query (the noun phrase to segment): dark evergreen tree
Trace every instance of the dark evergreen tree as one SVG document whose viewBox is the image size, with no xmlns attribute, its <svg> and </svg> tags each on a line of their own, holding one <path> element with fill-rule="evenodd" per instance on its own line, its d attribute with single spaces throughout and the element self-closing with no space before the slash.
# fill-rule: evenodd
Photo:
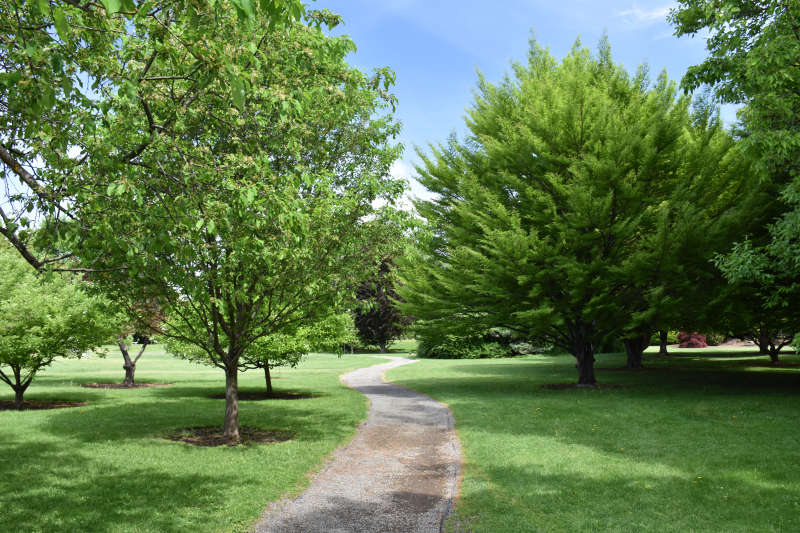
<svg viewBox="0 0 800 533">
<path fill-rule="evenodd" d="M 399 298 L 394 286 L 393 263 L 390 258 L 385 258 L 380 264 L 376 275 L 370 280 L 362 284 L 357 291 L 357 298 L 360 305 L 354 312 L 354 320 L 359 340 L 363 343 L 369 345 L 377 345 L 382 353 L 386 353 L 390 342 L 403 334 L 411 320 L 397 306 L 395 302 Z"/>
</svg>

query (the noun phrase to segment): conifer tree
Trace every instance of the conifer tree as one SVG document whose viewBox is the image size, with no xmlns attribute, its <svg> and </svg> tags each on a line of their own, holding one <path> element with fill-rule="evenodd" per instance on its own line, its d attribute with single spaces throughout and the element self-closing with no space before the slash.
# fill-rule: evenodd
<svg viewBox="0 0 800 533">
<path fill-rule="evenodd" d="M 416 205 L 428 224 L 417 253 L 404 263 L 404 283 L 398 292 L 406 301 L 403 310 L 442 330 L 505 327 L 518 331 L 524 337 L 559 347 L 576 356 L 580 386 L 594 386 L 595 349 L 613 336 L 640 337 L 656 328 L 656 303 L 667 313 L 666 286 L 681 274 L 676 263 L 691 240 L 706 244 L 703 222 L 712 220 L 712 213 L 696 197 L 711 198 L 716 218 L 727 218 L 726 206 L 742 192 L 714 172 L 691 172 L 686 153 L 695 148 L 702 157 L 704 144 L 688 134 L 692 121 L 688 97 L 677 95 L 676 87 L 663 73 L 652 85 L 643 66 L 633 77 L 612 62 L 609 45 L 604 38 L 595 57 L 578 43 L 560 64 L 538 45 L 532 42 L 527 65 L 514 64 L 513 73 L 496 86 L 481 78 L 475 102 L 468 114 L 469 137 L 462 143 L 452 137 L 446 146 L 433 147 L 430 155 L 422 154 L 421 182 L 439 197 Z M 722 142 L 720 130 L 711 131 L 699 128 L 715 145 Z M 722 202 L 720 189 L 730 195 Z M 728 161 L 736 175 L 736 161 Z M 708 261 L 698 269 L 709 270 Z"/>
</svg>

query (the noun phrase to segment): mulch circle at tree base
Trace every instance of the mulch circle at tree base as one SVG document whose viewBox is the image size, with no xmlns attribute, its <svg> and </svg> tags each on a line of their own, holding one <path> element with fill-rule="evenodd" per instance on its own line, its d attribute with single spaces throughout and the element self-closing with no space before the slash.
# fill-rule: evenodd
<svg viewBox="0 0 800 533">
<path fill-rule="evenodd" d="M 83 384 L 80 386 L 84 388 L 105 389 L 129 389 L 142 388 L 166 386 L 172 385 L 172 383 L 136 383 L 132 385 L 127 385 L 120 383 L 95 383 Z"/>
<path fill-rule="evenodd" d="M 176 433 L 165 436 L 167 440 L 182 442 L 195 446 L 213 447 L 226 445 L 253 444 L 265 444 L 289 441 L 294 437 L 294 432 L 286 430 L 265 430 L 258 428 L 243 426 L 239 426 L 240 441 L 231 443 L 224 435 L 221 427 L 213 426 L 183 428 Z"/>
<path fill-rule="evenodd" d="M 239 392 L 238 399 L 242 401 L 282 400 L 289 400 L 310 399 L 316 397 L 320 396 L 309 393 L 289 392 L 275 392 L 271 393 L 263 392 Z M 225 393 L 216 393 L 208 396 L 213 399 L 225 399 Z"/>
<path fill-rule="evenodd" d="M 87 402 L 61 401 L 57 400 L 51 401 L 29 401 L 27 400 L 23 402 L 21 410 L 41 410 L 67 408 L 82 407 L 88 405 Z M 0 411 L 9 410 L 18 410 L 12 400 L 0 400 Z"/>
</svg>

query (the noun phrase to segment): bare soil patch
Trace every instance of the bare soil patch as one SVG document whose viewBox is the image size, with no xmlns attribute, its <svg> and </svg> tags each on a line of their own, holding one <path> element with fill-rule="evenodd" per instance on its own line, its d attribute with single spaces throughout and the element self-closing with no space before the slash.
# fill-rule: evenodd
<svg viewBox="0 0 800 533">
<path fill-rule="evenodd" d="M 41 410 L 67 408 L 81 407 L 89 404 L 86 402 L 62 401 L 38 401 L 35 400 L 31 401 L 23 401 L 22 410 Z M 0 411 L 11 410 L 16 410 L 13 400 L 0 400 Z"/>
<path fill-rule="evenodd" d="M 83 384 L 80 386 L 84 388 L 101 389 L 129 389 L 144 388 L 166 386 L 173 385 L 170 383 L 162 382 L 164 383 L 155 382 L 153 383 L 136 383 L 131 386 L 120 383 L 97 383 Z"/>
<path fill-rule="evenodd" d="M 195 446 L 213 447 L 226 445 L 230 446 L 239 445 L 276 443 L 291 440 L 294 436 L 294 432 L 286 430 L 267 430 L 246 426 L 239 426 L 240 440 L 233 443 L 223 436 L 222 428 L 215 426 L 204 426 L 202 427 L 193 427 L 180 429 L 174 434 L 163 437 L 169 440 L 183 442 Z"/>
<path fill-rule="evenodd" d="M 309 399 L 314 397 L 314 395 L 310 393 L 292 392 L 274 392 L 270 394 L 266 392 L 242 392 L 240 391 L 238 396 L 240 401 L 284 400 L 288 400 Z M 217 399 L 225 399 L 225 393 L 216 393 L 209 396 L 210 398 Z"/>
</svg>

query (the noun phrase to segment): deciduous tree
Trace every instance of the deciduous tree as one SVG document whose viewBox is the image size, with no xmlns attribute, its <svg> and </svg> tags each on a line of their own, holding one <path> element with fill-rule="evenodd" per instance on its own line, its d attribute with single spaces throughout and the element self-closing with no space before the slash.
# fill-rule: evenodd
<svg viewBox="0 0 800 533">
<path fill-rule="evenodd" d="M 769 241 L 739 240 L 727 257 L 721 257 L 717 264 L 732 282 L 760 282 L 765 298 L 764 305 L 770 312 L 780 314 L 793 305 L 800 290 L 800 213 L 800 130 L 797 126 L 800 116 L 800 4 L 793 0 L 742 1 L 736 0 L 681 0 L 669 16 L 679 35 L 694 35 L 701 31 L 709 31 L 707 43 L 709 57 L 701 64 L 691 67 L 683 81 L 684 88 L 691 90 L 703 84 L 711 84 L 720 100 L 745 105 L 740 114 L 743 123 L 745 142 L 756 155 L 773 183 L 780 186 L 779 193 L 783 205 L 782 214 L 763 227 L 770 235 Z"/>
<path fill-rule="evenodd" d="M 49 255 L 33 248 L 30 229 L 37 227 L 36 217 L 46 217 L 52 222 L 65 221 L 85 230 L 96 225 L 91 199 L 107 193 L 109 183 L 130 173 L 126 170 L 142 165 L 141 154 L 174 128 L 197 105 L 200 94 L 230 85 L 238 101 L 248 89 L 247 71 L 260 68 L 255 48 L 240 42 L 235 51 L 220 32 L 220 19 L 228 20 L 235 11 L 243 33 L 251 33 L 261 25 L 279 26 L 302 17 L 306 10 L 301 0 L 111 0 L 100 2 L 80 2 L 72 0 L 7 0 L 0 5 L 0 119 L 4 125 L 0 137 L 0 154 L 4 194 L 0 209 L 0 232 L 36 269 L 75 268 L 61 263 L 70 253 Z M 128 125 L 126 138 L 106 125 L 122 121 Z M 85 167 L 93 166 L 107 177 L 89 180 Z M 287 92 L 284 96 L 287 105 L 298 105 Z M 234 54 L 240 61 L 227 61 Z"/>
<path fill-rule="evenodd" d="M 39 371 L 48 366 L 58 357 L 79 357 L 88 350 L 100 345 L 114 333 L 115 323 L 106 312 L 108 304 L 99 297 L 88 295 L 77 280 L 57 275 L 40 276 L 13 250 L 5 243 L 0 243 L 0 312 L 0 379 L 14 390 L 16 407 L 22 410 L 24 394 Z"/>
<path fill-rule="evenodd" d="M 309 13 L 312 23 L 275 26 L 257 18 L 253 28 L 244 30 L 233 15 L 217 15 L 213 44 L 221 55 L 218 67 L 234 74 L 197 81 L 188 72 L 176 77 L 173 65 L 135 63 L 151 77 L 172 79 L 168 88 L 147 85 L 144 93 L 118 91 L 100 129 L 111 161 L 137 138 L 144 140 L 123 173 L 109 169 L 103 160 L 91 159 L 81 170 L 91 185 L 81 197 L 82 218 L 94 215 L 92 227 L 61 239 L 92 273 L 92 281 L 117 298 L 133 302 L 156 298 L 165 309 L 160 335 L 191 345 L 226 374 L 225 437 L 238 440 L 238 375 L 246 350 L 258 340 L 322 318 L 352 295 L 351 288 L 373 268 L 394 231 L 392 207 L 373 208 L 376 198 L 390 204 L 403 191 L 403 183 L 389 177 L 389 169 L 400 149 L 389 142 L 399 129 L 386 109 L 394 102 L 386 91 L 394 78 L 386 69 L 371 77 L 346 64 L 344 58 L 354 47 L 348 38 L 327 36 L 319 25 L 338 23 L 338 17 L 325 12 Z M 145 99 L 149 111 L 143 122 L 128 119 Z M 150 56 L 145 49 L 138 57 L 146 61 Z"/>
</svg>

